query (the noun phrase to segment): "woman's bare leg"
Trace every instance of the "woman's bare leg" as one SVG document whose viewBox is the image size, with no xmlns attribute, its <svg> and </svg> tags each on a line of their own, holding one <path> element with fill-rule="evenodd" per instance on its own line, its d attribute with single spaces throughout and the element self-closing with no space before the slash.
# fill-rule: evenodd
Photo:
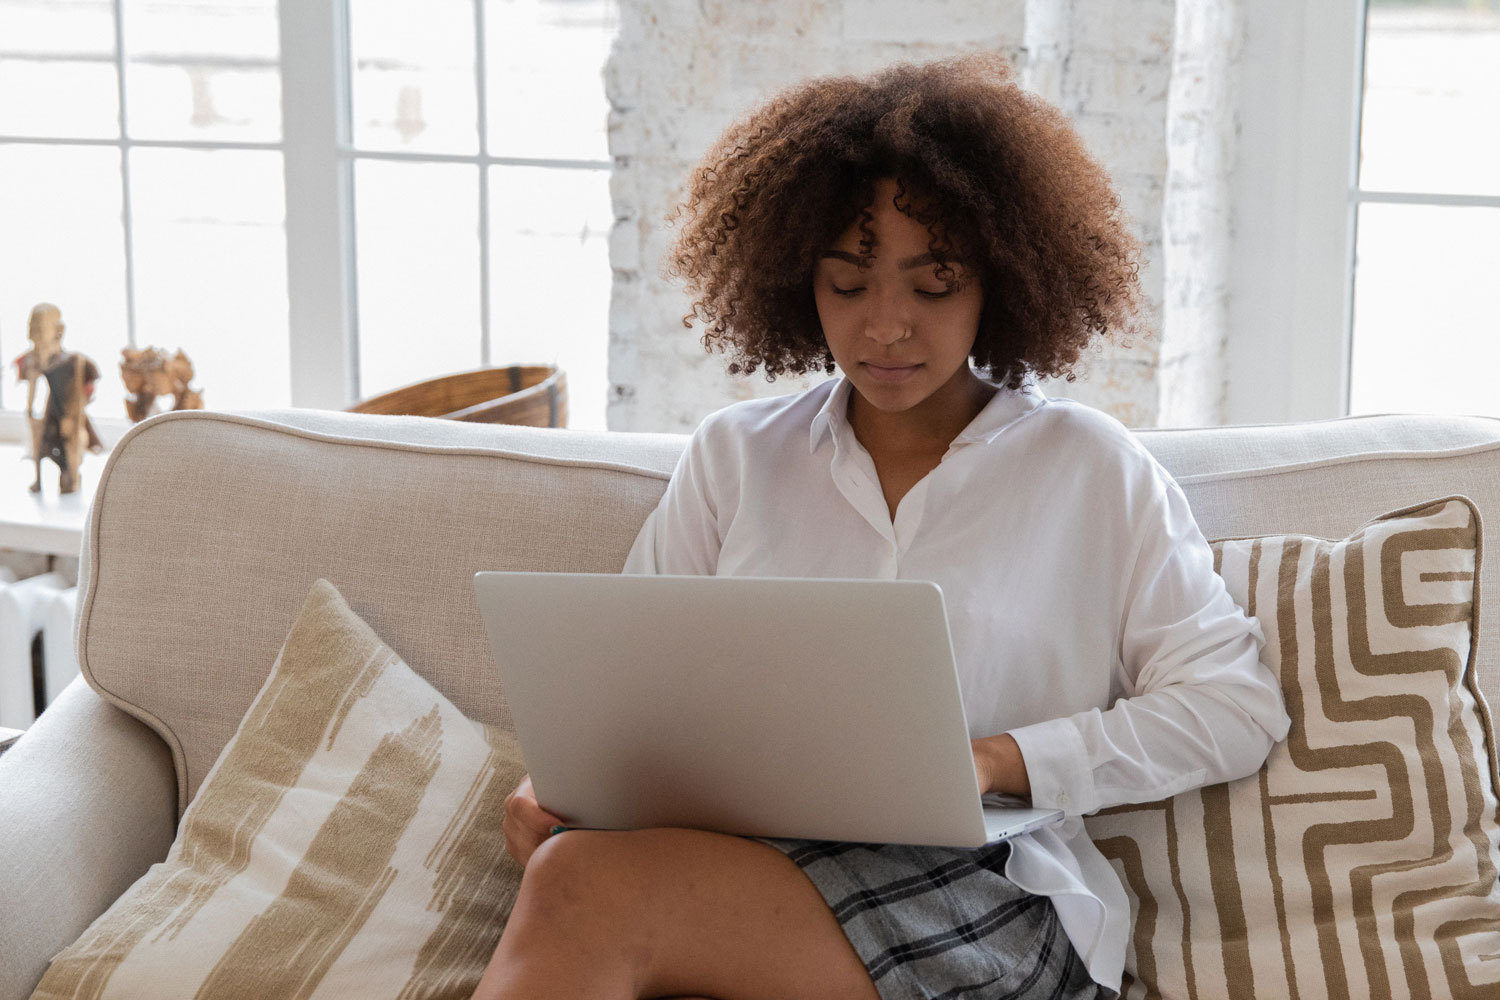
<svg viewBox="0 0 1500 1000">
<path fill-rule="evenodd" d="M 630 832 L 570 831 L 547 840 L 531 857 L 508 925 L 475 995 L 475 1000 L 574 998 L 633 1000 L 644 997 L 710 997 L 716 1000 L 878 1000 L 863 965 L 819 893 L 791 860 L 768 845 L 725 835 L 678 829 L 656 829 Z"/>
</svg>

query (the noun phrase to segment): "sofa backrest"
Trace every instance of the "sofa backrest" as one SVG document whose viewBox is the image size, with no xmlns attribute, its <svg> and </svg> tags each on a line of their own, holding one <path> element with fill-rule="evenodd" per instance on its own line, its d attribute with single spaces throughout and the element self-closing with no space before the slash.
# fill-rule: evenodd
<svg viewBox="0 0 1500 1000">
<path fill-rule="evenodd" d="M 295 412 L 259 417 L 183 411 L 147 420 L 120 439 L 100 477 L 82 550 L 76 644 L 81 670 L 96 691 L 156 729 L 172 749 L 179 780 L 179 807 L 184 809 L 264 681 L 301 604 L 317 578 L 329 579 L 378 635 L 472 719 L 508 727 L 509 719 L 473 595 L 472 574 L 481 569 L 618 572 L 640 525 L 658 500 L 682 446 L 678 439 L 547 431 L 416 418 Z"/>
<path fill-rule="evenodd" d="M 122 438 L 101 475 L 82 551 L 77 637 L 79 665 L 96 691 L 153 727 L 171 747 L 178 772 L 180 808 L 185 808 L 267 675 L 291 623 L 316 578 L 328 578 L 384 640 L 473 719 L 504 726 L 510 721 L 473 596 L 472 574 L 480 568 L 617 572 L 642 521 L 654 507 L 687 438 L 679 436 L 589 433 L 299 410 L 238 414 L 186 411 L 152 418 Z M 1141 437 L 1182 483 L 1209 538 L 1293 531 L 1339 537 L 1378 514 L 1430 498 L 1462 492 L 1487 512 L 1500 496 L 1500 420 L 1382 417 L 1277 427 L 1144 431 Z M 1500 695 L 1500 658 L 1494 653 L 1500 566 L 1484 563 L 1480 676 L 1489 695 Z"/>
</svg>

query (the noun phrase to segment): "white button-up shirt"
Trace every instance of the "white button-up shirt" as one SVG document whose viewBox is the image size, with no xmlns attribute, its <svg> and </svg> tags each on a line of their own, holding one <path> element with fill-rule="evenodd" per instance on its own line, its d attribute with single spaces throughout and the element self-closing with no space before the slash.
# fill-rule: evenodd
<svg viewBox="0 0 1500 1000">
<path fill-rule="evenodd" d="M 641 529 L 624 568 L 629 573 L 929 580 L 943 590 L 970 738 L 1010 732 L 1024 755 L 1035 805 L 1062 809 L 1064 822 L 1014 839 L 1005 875 L 1025 891 L 1050 897 L 1067 934 L 1095 980 L 1118 991 L 1129 930 L 1129 904 L 1114 870 L 1093 845 L 1079 817 L 1116 804 L 1150 801 L 1254 772 L 1289 726 L 1278 683 L 1260 660 L 1260 626 L 1235 605 L 1214 570 L 1212 554 L 1174 480 L 1120 423 L 1100 412 L 1067 399 L 1047 399 L 1036 388 L 1000 389 L 890 517 L 873 462 L 846 420 L 851 384 L 840 378 L 796 395 L 737 403 L 706 418 L 689 443 L 660 502 Z"/>
</svg>

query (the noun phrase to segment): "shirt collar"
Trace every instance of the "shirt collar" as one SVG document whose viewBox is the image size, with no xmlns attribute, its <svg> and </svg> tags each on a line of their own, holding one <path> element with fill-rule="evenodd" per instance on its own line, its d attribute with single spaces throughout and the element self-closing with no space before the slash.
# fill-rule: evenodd
<svg viewBox="0 0 1500 1000">
<path fill-rule="evenodd" d="M 811 422 L 809 438 L 809 452 L 815 451 L 824 437 L 831 433 L 835 433 L 847 424 L 847 408 L 852 385 L 845 376 L 831 381 L 832 388 Z"/>
<path fill-rule="evenodd" d="M 953 446 L 990 442 L 1016 421 L 1046 403 L 1048 399 L 1029 376 L 1018 390 L 1000 386 L 981 412 L 954 438 Z M 809 451 L 815 451 L 824 437 L 830 434 L 839 435 L 847 425 L 848 404 L 852 385 L 845 376 L 832 381 L 833 387 L 812 420 L 809 435 Z"/>
<path fill-rule="evenodd" d="M 1027 377 L 1019 389 L 1009 389 L 1002 385 L 978 415 L 955 438 L 953 444 L 987 443 L 993 440 L 1018 420 L 1043 406 L 1048 399 L 1037 386 L 1033 377 Z"/>
</svg>

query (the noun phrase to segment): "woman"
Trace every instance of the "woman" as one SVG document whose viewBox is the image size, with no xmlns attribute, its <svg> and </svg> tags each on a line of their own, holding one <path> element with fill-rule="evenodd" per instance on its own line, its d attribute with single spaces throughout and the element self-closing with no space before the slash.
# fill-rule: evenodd
<svg viewBox="0 0 1500 1000">
<path fill-rule="evenodd" d="M 526 870 L 516 907 L 476 997 L 908 998 L 913 997 L 1113 997 L 1121 982 L 1130 908 L 1114 871 L 1089 840 L 1080 816 L 1113 805 L 1151 800 L 1254 772 L 1287 727 L 1278 687 L 1259 660 L 1260 630 L 1229 599 L 1178 487 L 1116 420 L 1068 400 L 1047 400 L 1033 382 L 1069 371 L 1097 338 L 1132 331 L 1138 254 L 1107 179 L 1059 113 L 1019 90 L 996 60 L 975 58 L 809 82 L 783 93 L 728 130 L 695 173 L 670 271 L 692 289 L 707 346 L 732 352 L 731 372 L 843 374 L 803 393 L 733 405 L 702 422 L 629 556 L 625 572 L 934 579 L 944 589 L 980 787 L 1063 810 L 1063 823 L 983 850 L 759 840 L 682 829 L 561 833 L 524 782 L 508 804 L 507 845 Z"/>
</svg>

